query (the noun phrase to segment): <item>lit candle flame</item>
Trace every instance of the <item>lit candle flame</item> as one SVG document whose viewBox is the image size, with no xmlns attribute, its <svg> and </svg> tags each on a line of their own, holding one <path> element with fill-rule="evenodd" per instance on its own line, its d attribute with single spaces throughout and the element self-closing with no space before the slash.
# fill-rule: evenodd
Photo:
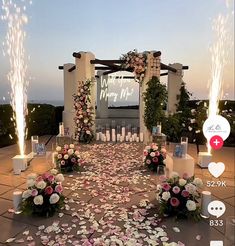
<svg viewBox="0 0 235 246">
<path fill-rule="evenodd" d="M 25 54 L 24 43 L 26 35 L 24 29 L 24 25 L 27 24 L 28 19 L 24 12 L 26 10 L 25 6 L 21 7 L 15 3 L 11 0 L 2 0 L 2 8 L 4 12 L 2 19 L 7 22 L 6 47 L 9 58 L 10 66 L 10 71 L 8 75 L 8 79 L 11 84 L 11 105 L 13 109 L 14 118 L 16 122 L 16 134 L 18 138 L 18 143 L 20 155 L 23 156 L 25 147 L 25 131 L 26 127 L 25 116 L 27 112 L 27 92 L 28 82 L 26 78 L 26 73 L 27 67 L 25 61 Z"/>
</svg>

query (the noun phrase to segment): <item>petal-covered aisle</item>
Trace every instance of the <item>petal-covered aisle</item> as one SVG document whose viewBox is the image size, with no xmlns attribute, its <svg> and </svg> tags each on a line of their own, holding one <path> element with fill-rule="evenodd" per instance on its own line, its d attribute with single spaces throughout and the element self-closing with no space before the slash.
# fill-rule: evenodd
<svg viewBox="0 0 235 246">
<path fill-rule="evenodd" d="M 65 181 L 63 182 L 65 199 L 65 206 L 59 213 L 48 219 L 26 217 L 23 215 L 18 215 L 21 221 L 31 225 L 18 235 L 10 245 L 59 245 L 82 245 L 86 246 L 93 245 L 99 246 L 104 245 L 126 245 L 130 246 L 151 245 L 190 245 L 192 244 L 183 243 L 186 236 L 184 231 L 194 226 L 193 235 L 191 235 L 192 240 L 196 245 L 200 245 L 201 236 L 198 233 L 198 224 L 193 222 L 186 221 L 182 223 L 176 222 L 172 219 L 161 220 L 158 216 L 157 212 L 156 187 L 158 182 L 157 176 L 146 171 L 143 165 L 143 146 L 140 144 L 107 144 L 83 145 L 80 149 L 81 156 L 84 161 L 83 167 L 80 173 L 65 174 Z M 209 226 L 205 222 L 200 222 L 200 231 L 209 230 Z"/>
</svg>

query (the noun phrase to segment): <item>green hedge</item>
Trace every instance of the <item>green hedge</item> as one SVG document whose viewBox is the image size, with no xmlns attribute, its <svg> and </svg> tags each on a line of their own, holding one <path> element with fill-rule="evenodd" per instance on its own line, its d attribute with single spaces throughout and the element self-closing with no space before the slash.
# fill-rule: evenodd
<svg viewBox="0 0 235 246">
<path fill-rule="evenodd" d="M 29 139 L 33 135 L 39 135 L 37 136 L 48 135 L 54 135 L 58 134 L 58 126 L 62 119 L 62 115 L 63 107 L 56 107 L 51 105 L 45 104 L 28 104 L 28 115 L 26 119 L 26 124 L 28 129 L 28 133 L 27 135 Z M 12 117 L 12 109 L 10 105 L 0 105 L 0 147 L 10 145 L 16 143 L 17 139 L 15 134 L 15 130 L 14 123 L 11 119 Z"/>
</svg>

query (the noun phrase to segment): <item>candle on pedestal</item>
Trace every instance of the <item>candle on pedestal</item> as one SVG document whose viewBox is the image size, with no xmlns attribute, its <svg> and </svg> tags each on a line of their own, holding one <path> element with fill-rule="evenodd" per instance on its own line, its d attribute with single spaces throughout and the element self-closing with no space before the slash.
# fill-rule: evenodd
<svg viewBox="0 0 235 246">
<path fill-rule="evenodd" d="M 136 142 L 140 142 L 140 141 L 139 137 L 136 137 Z"/>
<path fill-rule="evenodd" d="M 119 134 L 117 134 L 117 140 L 119 143 L 121 135 Z"/>
<path fill-rule="evenodd" d="M 209 218 L 210 216 L 209 212 L 208 211 L 208 206 L 211 201 L 211 192 L 209 191 L 202 191 L 201 204 L 201 216 L 204 218 Z"/>
<path fill-rule="evenodd" d="M 141 131 L 139 135 L 140 141 L 141 142 L 145 141 L 144 140 L 144 136 L 142 132 Z"/>
<path fill-rule="evenodd" d="M 99 141 L 100 137 L 100 133 L 96 133 L 96 141 Z"/>
<path fill-rule="evenodd" d="M 59 134 L 60 136 L 64 136 L 64 126 L 63 122 L 60 122 L 59 125 Z"/>
<path fill-rule="evenodd" d="M 120 136 L 120 142 L 123 142 L 124 141 L 124 137 L 122 136 Z"/>
<path fill-rule="evenodd" d="M 128 134 L 125 138 L 126 142 L 130 141 L 129 140 L 129 138 Z"/>
<path fill-rule="evenodd" d="M 202 168 L 208 168 L 208 166 L 211 161 L 212 157 L 211 153 L 205 152 L 199 152 L 198 155 L 198 165 Z"/>
</svg>

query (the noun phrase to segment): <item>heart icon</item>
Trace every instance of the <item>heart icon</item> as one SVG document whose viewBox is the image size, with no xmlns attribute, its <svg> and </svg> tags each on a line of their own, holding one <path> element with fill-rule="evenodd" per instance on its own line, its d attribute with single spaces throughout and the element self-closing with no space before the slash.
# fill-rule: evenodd
<svg viewBox="0 0 235 246">
<path fill-rule="evenodd" d="M 220 162 L 216 163 L 215 162 L 211 162 L 210 164 L 209 162 L 208 168 L 209 172 L 216 178 L 217 178 L 224 172 L 225 168 L 225 167 L 224 163 Z"/>
</svg>

